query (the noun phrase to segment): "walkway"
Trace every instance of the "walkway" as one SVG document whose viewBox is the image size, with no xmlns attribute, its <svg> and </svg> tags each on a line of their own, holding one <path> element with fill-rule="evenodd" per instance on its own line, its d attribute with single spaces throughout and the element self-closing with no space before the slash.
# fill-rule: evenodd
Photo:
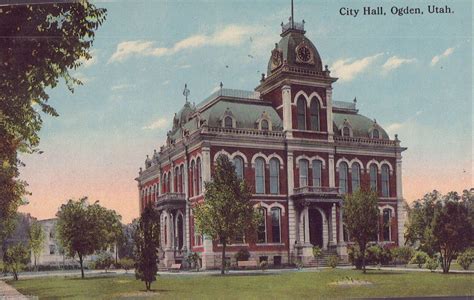
<svg viewBox="0 0 474 300">
<path fill-rule="evenodd" d="M 0 280 L 0 300 L 14 300 L 12 299 L 19 300 L 38 299 L 38 297 L 27 297 L 18 292 L 17 290 L 2 280 Z"/>
</svg>

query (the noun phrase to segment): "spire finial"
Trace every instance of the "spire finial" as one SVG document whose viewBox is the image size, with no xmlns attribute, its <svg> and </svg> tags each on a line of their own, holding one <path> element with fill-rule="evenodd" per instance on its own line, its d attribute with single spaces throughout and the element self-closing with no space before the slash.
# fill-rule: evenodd
<svg viewBox="0 0 474 300">
<path fill-rule="evenodd" d="M 223 87 L 223 84 L 224 83 L 220 82 L 220 87 L 221 91 Z"/>
<path fill-rule="evenodd" d="M 293 0 L 291 0 L 291 28 L 294 28 L 294 9 Z"/>
<path fill-rule="evenodd" d="M 186 82 L 183 92 L 184 97 L 185 95 L 186 104 L 188 101 L 188 96 L 190 95 L 190 91 L 187 87 L 187 83 Z"/>
</svg>

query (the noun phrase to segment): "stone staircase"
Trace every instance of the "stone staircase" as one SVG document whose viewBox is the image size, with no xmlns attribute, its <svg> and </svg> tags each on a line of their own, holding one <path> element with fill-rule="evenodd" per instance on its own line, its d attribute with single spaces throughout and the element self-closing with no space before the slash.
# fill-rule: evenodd
<svg viewBox="0 0 474 300">
<path fill-rule="evenodd" d="M 338 256 L 337 253 L 336 249 L 328 249 L 322 251 L 322 255 L 317 259 L 313 258 L 305 267 L 327 267 L 328 265 L 328 260 L 330 256 Z M 350 263 L 339 260 L 338 265 L 339 266 L 350 266 Z"/>
</svg>

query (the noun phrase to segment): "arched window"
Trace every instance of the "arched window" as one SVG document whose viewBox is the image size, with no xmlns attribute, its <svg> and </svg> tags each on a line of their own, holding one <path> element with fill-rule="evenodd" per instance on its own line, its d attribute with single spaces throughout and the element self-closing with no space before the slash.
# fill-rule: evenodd
<svg viewBox="0 0 474 300">
<path fill-rule="evenodd" d="M 319 187 L 321 186 L 322 170 L 322 162 L 319 160 L 314 160 L 312 162 L 312 166 L 313 177 L 312 179 L 314 188 L 315 187 Z"/>
<path fill-rule="evenodd" d="M 195 163 L 194 159 L 191 163 L 190 173 L 191 177 L 191 185 L 190 192 L 192 196 L 195 196 L 196 194 L 196 180 L 195 167 Z"/>
<path fill-rule="evenodd" d="M 348 175 L 348 166 L 346 162 L 341 162 L 339 166 L 339 187 L 340 193 L 344 194 L 348 192 L 348 179 L 347 181 Z"/>
<path fill-rule="evenodd" d="M 166 172 L 163 176 L 163 183 L 162 188 L 163 188 L 162 192 L 165 193 L 167 193 L 167 174 Z"/>
<path fill-rule="evenodd" d="M 270 161 L 270 193 L 273 194 L 279 194 L 279 175 L 280 163 L 278 159 L 273 157 Z"/>
<path fill-rule="evenodd" d="M 244 176 L 243 177 L 244 171 L 244 163 L 243 159 L 239 156 L 235 156 L 237 157 L 234 157 L 233 162 L 235 168 L 235 172 L 238 179 L 242 180 Z"/>
<path fill-rule="evenodd" d="M 265 162 L 263 158 L 257 158 L 255 161 L 255 185 L 256 193 L 259 194 L 264 194 L 265 192 L 265 177 L 264 173 L 265 169 Z"/>
<path fill-rule="evenodd" d="M 373 129 L 372 132 L 372 138 L 377 139 L 381 138 L 380 137 L 379 130 L 377 129 Z"/>
<path fill-rule="evenodd" d="M 174 192 L 178 193 L 180 192 L 179 188 L 180 190 L 180 171 L 179 167 L 176 167 L 174 171 Z"/>
<path fill-rule="evenodd" d="M 349 137 L 350 135 L 350 128 L 346 126 L 344 126 L 342 130 L 342 136 L 346 136 Z"/>
<path fill-rule="evenodd" d="M 308 167 L 309 163 L 308 160 L 304 159 L 300 159 L 299 162 L 299 185 L 300 187 L 304 187 L 308 186 Z"/>
<path fill-rule="evenodd" d="M 232 117 L 228 116 L 227 115 L 224 119 L 224 127 L 227 128 L 233 128 L 233 121 Z"/>
<path fill-rule="evenodd" d="M 194 227 L 194 246 L 201 246 L 202 244 L 202 237 L 200 233 L 199 235 L 199 233 L 195 224 L 196 224 L 195 218 L 193 221 Z"/>
<path fill-rule="evenodd" d="M 383 212 L 383 240 L 386 241 L 390 241 L 391 239 L 391 217 L 392 219 L 391 210 L 389 209 L 384 209 Z"/>
<path fill-rule="evenodd" d="M 181 165 L 180 170 L 180 176 L 181 188 L 180 192 L 183 193 L 185 192 L 185 180 L 184 165 Z"/>
<path fill-rule="evenodd" d="M 304 97 L 302 96 L 300 96 L 297 101 L 297 129 L 305 130 L 306 128 L 306 102 Z"/>
<path fill-rule="evenodd" d="M 202 191 L 202 172 L 201 163 L 201 159 L 198 157 L 196 161 L 196 165 L 197 189 L 197 195 L 200 195 Z"/>
<path fill-rule="evenodd" d="M 311 130 L 315 131 L 319 131 L 320 130 L 319 121 L 319 102 L 315 97 L 311 102 L 310 106 L 311 124 Z"/>
<path fill-rule="evenodd" d="M 383 165 L 381 169 L 382 190 L 382 197 L 389 197 L 389 168 L 387 165 Z"/>
<path fill-rule="evenodd" d="M 377 191 L 377 176 L 378 170 L 376 165 L 375 164 L 371 164 L 369 169 L 370 175 L 370 187 L 373 191 Z"/>
<path fill-rule="evenodd" d="M 157 183 L 155 193 L 155 197 L 157 200 L 160 194 L 160 183 Z"/>
<path fill-rule="evenodd" d="M 266 221 L 266 214 L 267 216 L 266 209 L 264 208 L 259 208 L 259 210 L 258 211 L 261 216 L 257 229 L 257 242 L 260 243 L 266 243 L 267 241 Z"/>
<path fill-rule="evenodd" d="M 269 125 L 268 121 L 264 119 L 264 120 L 261 121 L 261 130 L 269 130 Z"/>
<path fill-rule="evenodd" d="M 277 207 L 273 207 L 271 210 L 272 222 L 272 242 L 275 243 L 280 243 L 281 241 L 281 229 L 280 231 L 281 225 L 281 209 Z"/>
<path fill-rule="evenodd" d="M 357 163 L 353 163 L 351 167 L 352 185 L 352 192 L 353 192 L 357 191 L 360 187 L 360 165 Z"/>
</svg>

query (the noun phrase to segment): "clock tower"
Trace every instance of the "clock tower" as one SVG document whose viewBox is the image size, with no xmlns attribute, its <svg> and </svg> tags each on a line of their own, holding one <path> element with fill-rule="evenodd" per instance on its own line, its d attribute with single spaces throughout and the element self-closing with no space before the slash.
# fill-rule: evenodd
<svg viewBox="0 0 474 300">
<path fill-rule="evenodd" d="M 332 85 L 337 79 L 330 76 L 330 72 L 327 67 L 323 68 L 322 60 L 315 45 L 305 35 L 306 31 L 304 29 L 305 21 L 295 23 L 291 16 L 288 23 L 281 24 L 282 28 L 281 38 L 272 51 L 268 64 L 267 75 L 263 75 L 260 84 L 255 90 L 259 92 L 263 100 L 271 102 L 283 121 L 283 128 L 288 138 L 301 138 L 320 139 L 333 141 L 332 110 Z"/>
</svg>

